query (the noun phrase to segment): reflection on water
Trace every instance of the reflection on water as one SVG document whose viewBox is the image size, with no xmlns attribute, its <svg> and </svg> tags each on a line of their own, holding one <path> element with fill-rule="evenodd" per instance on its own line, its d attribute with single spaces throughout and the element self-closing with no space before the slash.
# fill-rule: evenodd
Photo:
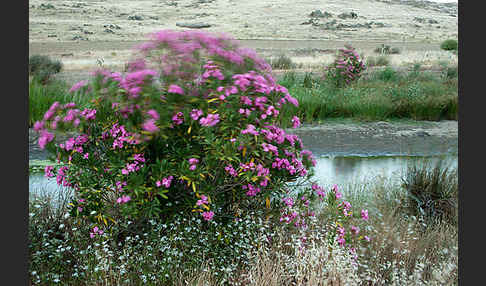
<svg viewBox="0 0 486 286">
<path fill-rule="evenodd" d="M 326 185 L 335 184 L 342 185 L 351 182 L 368 182 L 377 177 L 381 177 L 399 180 L 406 170 L 409 164 L 423 164 L 425 159 L 431 164 L 435 164 L 440 158 L 444 159 L 443 164 L 452 168 L 457 168 L 457 156 L 437 157 L 415 157 L 401 156 L 399 157 L 323 157 L 317 159 L 317 164 L 315 170 L 315 177 L 321 184 Z"/>
<path fill-rule="evenodd" d="M 398 157 L 323 157 L 317 158 L 317 164 L 315 168 L 315 178 L 321 185 L 326 186 L 335 184 L 342 185 L 352 183 L 367 182 L 371 182 L 378 177 L 382 177 L 393 180 L 400 180 L 404 172 L 409 164 L 423 164 L 426 159 L 429 163 L 433 164 L 442 158 L 445 165 L 453 168 L 457 168 L 457 156 L 437 157 L 413 157 L 402 156 Z M 69 189 L 57 186 L 55 178 L 48 180 L 41 174 L 34 174 L 29 177 L 29 191 L 31 194 L 56 195 L 60 193 L 65 194 L 69 193 Z"/>
<path fill-rule="evenodd" d="M 44 177 L 44 174 L 31 174 L 29 177 L 29 195 L 35 195 L 48 196 L 52 198 L 58 198 L 60 194 L 69 195 L 71 192 L 69 188 L 58 186 L 55 178 L 48 179 Z"/>
</svg>

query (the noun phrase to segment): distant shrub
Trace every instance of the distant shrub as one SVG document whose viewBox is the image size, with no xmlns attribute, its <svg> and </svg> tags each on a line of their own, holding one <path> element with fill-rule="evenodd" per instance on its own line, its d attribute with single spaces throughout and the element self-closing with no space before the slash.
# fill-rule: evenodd
<svg viewBox="0 0 486 286">
<path fill-rule="evenodd" d="M 398 77 L 398 73 L 394 69 L 390 67 L 386 67 L 386 68 L 378 72 L 377 73 L 377 78 L 384 81 L 393 81 L 397 79 Z"/>
<path fill-rule="evenodd" d="M 443 41 L 440 46 L 440 47 L 442 50 L 451 51 L 457 51 L 458 49 L 458 41 L 454 39 L 450 39 Z"/>
<path fill-rule="evenodd" d="M 359 79 L 361 76 L 363 71 L 366 70 L 366 66 L 362 59 L 353 47 L 346 45 L 345 48 L 347 49 L 339 49 L 339 52 L 334 62 L 326 68 L 325 74 L 325 78 L 331 82 L 338 87 L 341 87 Z"/>
<path fill-rule="evenodd" d="M 421 215 L 428 219 L 434 220 L 438 219 L 454 223 L 457 221 L 458 187 L 457 170 L 450 171 L 448 167 L 444 167 L 442 160 L 437 162 L 434 167 L 426 163 L 421 166 L 413 165 L 409 167 L 403 181 L 403 186 L 408 195 L 408 209 L 412 215 Z"/>
<path fill-rule="evenodd" d="M 381 46 L 377 47 L 374 51 L 375 53 L 384 54 L 398 54 L 401 52 L 399 48 L 395 47 L 392 47 L 388 45 L 382 44 Z"/>
<path fill-rule="evenodd" d="M 62 62 L 53 60 L 49 57 L 44 55 L 34 55 L 29 58 L 29 75 L 30 75 L 38 79 L 42 82 L 47 82 L 51 77 L 53 75 L 60 72 L 62 68 Z"/>
<path fill-rule="evenodd" d="M 275 59 L 271 59 L 270 64 L 273 70 L 274 69 L 291 69 L 296 67 L 295 63 L 293 63 L 292 59 L 289 57 L 285 55 L 280 55 Z"/>
<path fill-rule="evenodd" d="M 390 63 L 390 61 L 388 57 L 383 55 L 376 57 L 368 57 L 367 60 L 367 66 L 371 67 L 376 66 L 388 66 Z"/>
<path fill-rule="evenodd" d="M 446 80 L 450 80 L 458 77 L 458 66 L 456 65 L 451 66 L 446 62 L 442 62 L 444 63 L 440 63 L 441 69 L 441 74 L 443 79 Z"/>
</svg>

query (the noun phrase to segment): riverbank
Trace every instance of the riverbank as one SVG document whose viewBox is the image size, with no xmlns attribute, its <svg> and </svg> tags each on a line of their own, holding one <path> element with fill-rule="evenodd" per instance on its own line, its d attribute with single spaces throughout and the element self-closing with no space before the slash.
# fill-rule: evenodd
<svg viewBox="0 0 486 286">
<path fill-rule="evenodd" d="M 423 121 L 403 120 L 372 122 L 361 122 L 345 119 L 340 120 L 328 120 L 320 124 L 306 124 L 296 129 L 287 129 L 287 131 L 299 135 L 303 141 L 305 147 L 317 155 L 323 156 L 398 156 L 402 155 L 431 156 L 445 154 L 458 154 L 458 121 Z M 29 129 L 29 160 L 45 160 L 48 156 L 46 151 L 40 149 L 37 143 L 38 135 L 33 129 Z M 67 139 L 66 135 L 61 137 L 57 140 Z"/>
</svg>

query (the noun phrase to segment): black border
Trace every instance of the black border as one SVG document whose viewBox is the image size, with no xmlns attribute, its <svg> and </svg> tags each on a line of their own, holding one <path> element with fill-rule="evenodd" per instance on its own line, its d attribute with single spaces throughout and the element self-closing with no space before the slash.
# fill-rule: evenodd
<svg viewBox="0 0 486 286">
<path fill-rule="evenodd" d="M 2 275 L 2 285 L 29 285 L 28 276 L 28 142 L 28 9 L 29 5 L 28 1 L 11 2 L 8 8 L 8 14 L 12 17 L 2 17 L 2 26 L 4 30 L 2 42 L 2 83 L 3 87 L 2 94 L 3 104 L 1 113 L 4 131 L 2 135 L 2 156 L 3 174 L 1 216 L 3 220 L 2 227 L 2 256 L 3 260 Z"/>
</svg>

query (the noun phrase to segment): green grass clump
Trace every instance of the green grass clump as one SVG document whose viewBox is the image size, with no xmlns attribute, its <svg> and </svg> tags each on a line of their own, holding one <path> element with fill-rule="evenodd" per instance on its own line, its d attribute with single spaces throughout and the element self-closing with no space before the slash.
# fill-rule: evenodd
<svg viewBox="0 0 486 286">
<path fill-rule="evenodd" d="M 457 51 L 458 49 L 458 41 L 454 39 L 449 39 L 444 41 L 443 41 L 440 46 L 441 49 L 448 51 Z"/>
<path fill-rule="evenodd" d="M 408 205 L 408 209 L 411 215 L 424 217 L 430 221 L 443 221 L 451 223 L 457 223 L 458 189 L 458 182 L 457 169 L 451 171 L 449 167 L 445 166 L 443 161 L 439 160 L 435 165 L 431 165 L 429 162 L 425 162 L 422 166 L 412 165 L 407 169 L 407 173 L 403 179 L 403 188 L 407 191 Z"/>
</svg>

